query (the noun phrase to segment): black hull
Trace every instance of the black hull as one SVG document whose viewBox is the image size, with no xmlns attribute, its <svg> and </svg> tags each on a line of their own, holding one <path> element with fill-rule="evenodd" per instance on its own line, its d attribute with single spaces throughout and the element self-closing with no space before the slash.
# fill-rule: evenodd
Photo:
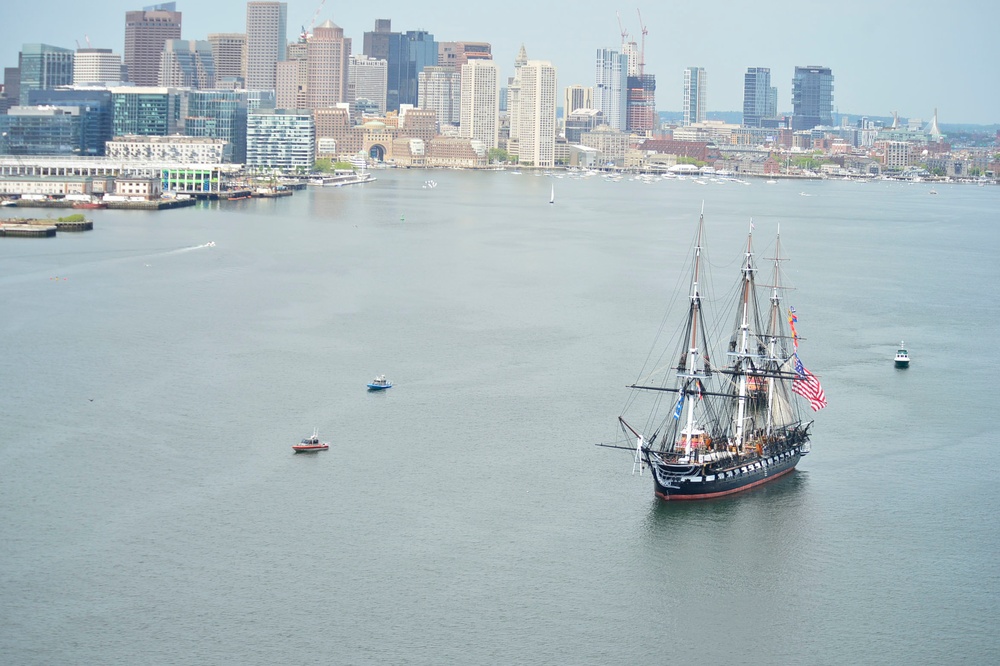
<svg viewBox="0 0 1000 666">
<path fill-rule="evenodd" d="M 707 499 L 724 496 L 744 491 L 774 480 L 793 471 L 804 453 L 801 446 L 795 446 L 784 453 L 762 458 L 716 473 L 706 473 L 694 466 L 676 465 L 663 463 L 648 455 L 647 460 L 652 472 L 655 495 L 661 499 L 670 501 Z"/>
</svg>

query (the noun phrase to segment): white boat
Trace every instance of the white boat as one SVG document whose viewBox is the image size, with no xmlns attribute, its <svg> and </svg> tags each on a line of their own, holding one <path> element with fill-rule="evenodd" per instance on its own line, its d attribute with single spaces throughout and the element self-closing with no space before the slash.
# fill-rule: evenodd
<svg viewBox="0 0 1000 666">
<path fill-rule="evenodd" d="M 900 345 L 895 355 L 894 360 L 895 367 L 900 368 L 905 368 L 909 366 L 909 360 L 908 352 L 903 342 L 901 341 Z"/>
<path fill-rule="evenodd" d="M 550 198 L 549 202 L 550 204 L 554 204 L 554 183 L 551 188 Z"/>
</svg>

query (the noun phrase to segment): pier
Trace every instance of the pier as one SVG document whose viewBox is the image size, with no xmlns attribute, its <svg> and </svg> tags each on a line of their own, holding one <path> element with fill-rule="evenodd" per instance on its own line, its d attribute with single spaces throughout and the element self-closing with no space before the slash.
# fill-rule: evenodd
<svg viewBox="0 0 1000 666">
<path fill-rule="evenodd" d="M 55 236 L 57 232 L 79 232 L 93 230 L 93 221 L 74 217 L 67 219 L 60 219 L 54 220 L 46 219 L 13 218 L 0 220 L 0 237 L 42 238 Z"/>
</svg>

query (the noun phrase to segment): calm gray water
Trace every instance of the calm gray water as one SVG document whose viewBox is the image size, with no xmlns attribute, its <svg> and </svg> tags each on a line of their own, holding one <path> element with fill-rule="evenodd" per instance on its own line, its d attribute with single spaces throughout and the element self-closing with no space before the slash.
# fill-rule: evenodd
<svg viewBox="0 0 1000 666">
<path fill-rule="evenodd" d="M 369 186 L 300 192 L 291 198 L 151 213 L 94 211 L 95 231 L 46 239 L 0 239 L 0 382 L 0 662 L 14 664 L 630 664 L 635 663 L 986 664 L 1000 661 L 1000 551 L 995 340 L 1000 313 L 1000 188 L 911 184 L 821 182 L 764 184 L 574 180 L 502 173 L 381 171 Z M 805 363 L 824 383 L 830 406 L 816 415 L 812 451 L 794 475 L 747 494 L 712 502 L 667 504 L 654 500 L 650 476 L 631 476 L 631 455 L 593 446 L 618 437 L 616 421 L 680 278 L 704 200 L 715 293 L 723 295 L 733 280 L 750 216 L 761 257 L 780 226 Z M 327 453 L 295 457 L 289 447 L 316 427 L 333 444 Z M 385 394 L 367 394 L 364 384 L 381 372 L 397 384 Z M 894 370 L 891 356 L 904 339 L 914 360 L 907 371 Z"/>
</svg>

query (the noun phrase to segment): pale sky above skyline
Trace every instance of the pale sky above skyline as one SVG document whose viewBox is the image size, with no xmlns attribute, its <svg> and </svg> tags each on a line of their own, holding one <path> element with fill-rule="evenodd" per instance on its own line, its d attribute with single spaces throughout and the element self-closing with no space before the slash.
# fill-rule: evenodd
<svg viewBox="0 0 1000 666">
<path fill-rule="evenodd" d="M 791 81 L 795 66 L 820 65 L 831 68 L 835 78 L 834 107 L 840 113 L 917 118 L 929 121 L 936 107 L 940 124 L 1000 124 L 1000 79 L 990 57 L 1000 16 L 1000 3 L 964 0 L 950 2 L 855 0 L 820 3 L 809 0 L 763 0 L 753 3 L 725 0 L 703 3 L 648 1 L 614 5 L 592 0 L 541 2 L 517 0 L 487 4 L 452 0 L 413 1 L 385 0 L 380 3 L 343 3 L 319 0 L 288 1 L 289 40 L 319 12 L 316 24 L 330 18 L 353 40 L 352 53 L 362 53 L 363 32 L 373 30 L 376 18 L 391 18 L 393 31 L 427 30 L 439 41 L 489 41 L 504 80 L 512 74 L 516 53 L 523 43 L 530 59 L 548 60 L 556 67 L 560 93 L 567 84 L 594 85 L 594 61 L 597 48 L 619 48 L 621 41 L 617 12 L 626 30 L 641 44 L 638 9 L 648 32 L 645 42 L 646 73 L 656 74 L 658 111 L 677 111 L 681 108 L 684 67 L 704 67 L 707 74 L 707 104 L 709 111 L 742 111 L 743 77 L 747 67 L 770 67 L 780 112 L 791 112 Z M 77 43 L 124 52 L 124 13 L 153 2 L 51 0 L 40 6 L 29 3 L 9 3 L 2 12 L 5 38 L 0 44 L 0 66 L 16 66 L 21 44 L 40 42 L 74 49 Z M 245 32 L 245 1 L 214 0 L 205 4 L 179 0 L 183 39 L 203 39 L 211 32 Z"/>
</svg>

